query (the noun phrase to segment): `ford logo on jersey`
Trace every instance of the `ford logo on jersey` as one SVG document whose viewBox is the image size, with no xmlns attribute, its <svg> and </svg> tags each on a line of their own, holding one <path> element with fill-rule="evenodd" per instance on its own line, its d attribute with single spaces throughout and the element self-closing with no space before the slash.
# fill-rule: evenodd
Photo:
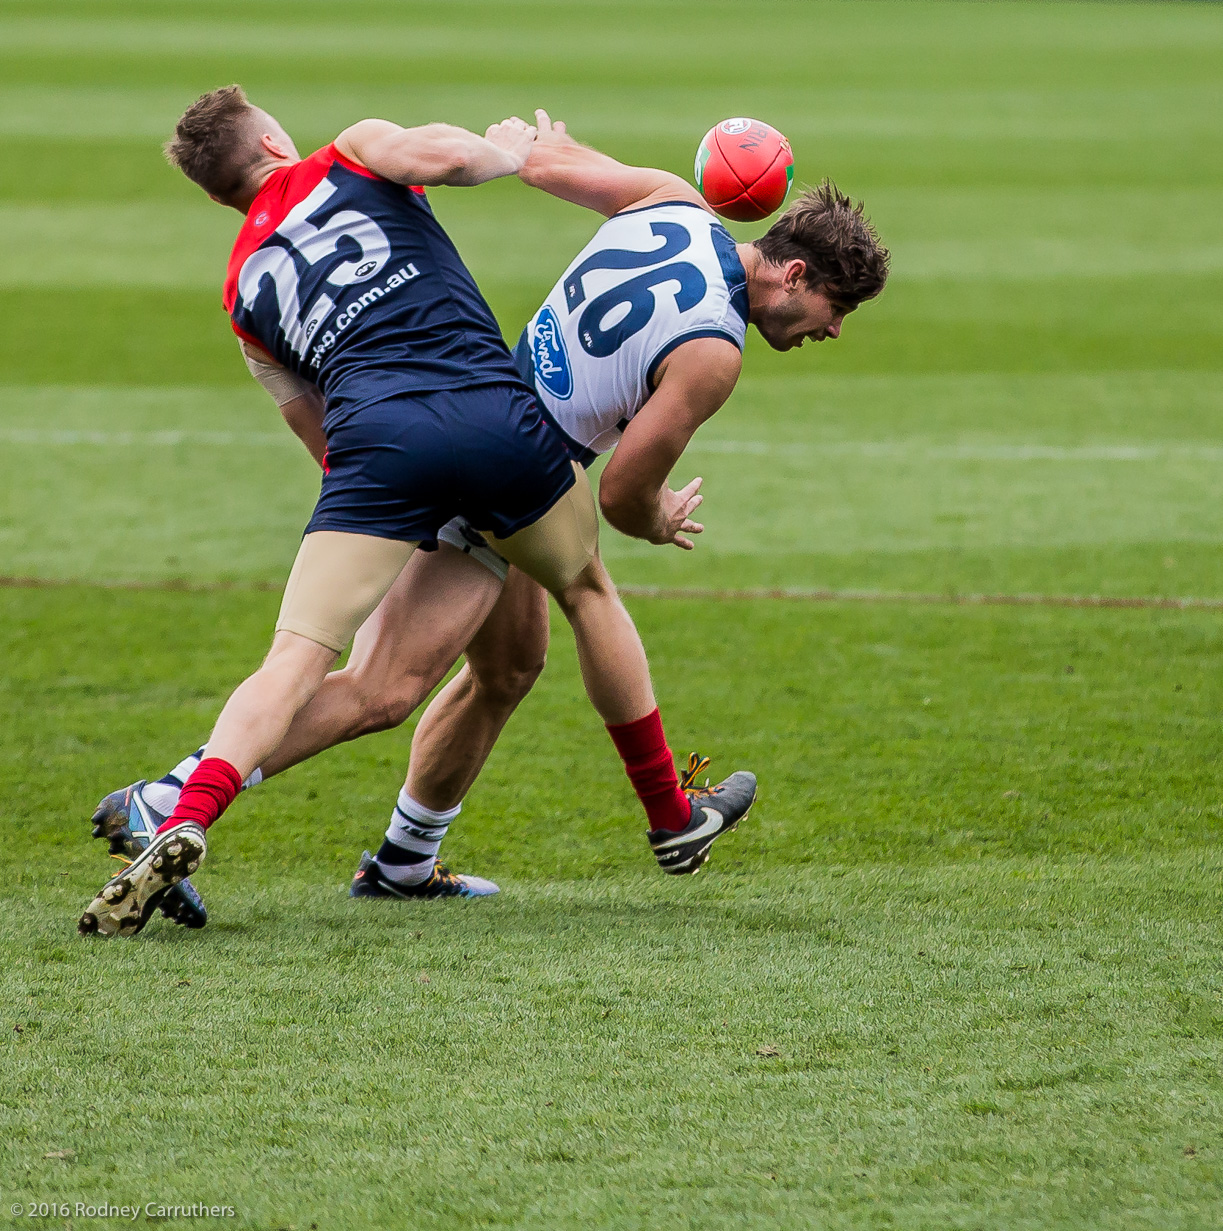
<svg viewBox="0 0 1223 1231">
<path fill-rule="evenodd" d="M 570 398 L 573 392 L 573 384 L 571 368 L 559 322 L 551 307 L 545 305 L 540 312 L 536 321 L 532 345 L 534 368 L 537 381 L 554 396 L 562 400 Z"/>
</svg>

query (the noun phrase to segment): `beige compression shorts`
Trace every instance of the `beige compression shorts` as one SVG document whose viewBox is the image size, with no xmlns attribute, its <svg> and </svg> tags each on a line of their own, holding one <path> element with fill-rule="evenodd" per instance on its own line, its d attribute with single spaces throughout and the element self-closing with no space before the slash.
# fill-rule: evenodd
<svg viewBox="0 0 1223 1231">
<path fill-rule="evenodd" d="M 353 533 L 323 530 L 305 535 L 285 588 L 276 630 L 293 632 L 340 654 L 389 589 L 410 558 L 417 544 Z M 492 549 L 555 594 L 565 589 L 597 554 L 598 521 L 592 492 L 585 471 L 575 463 L 575 483 L 540 519 L 503 540 L 484 533 Z"/>
<path fill-rule="evenodd" d="M 596 555 L 598 543 L 598 518 L 593 495 L 585 470 L 573 461 L 575 483 L 540 519 L 505 539 L 500 539 L 485 530 L 481 531 L 492 549 L 552 593 L 563 591 Z"/>
</svg>

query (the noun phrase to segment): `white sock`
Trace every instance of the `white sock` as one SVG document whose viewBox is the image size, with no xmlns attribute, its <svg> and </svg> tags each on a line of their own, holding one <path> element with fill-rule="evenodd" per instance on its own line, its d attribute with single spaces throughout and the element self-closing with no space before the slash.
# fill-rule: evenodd
<svg viewBox="0 0 1223 1231">
<path fill-rule="evenodd" d="M 168 817 L 176 805 L 183 786 L 206 754 L 207 744 L 179 762 L 176 766 L 159 780 L 146 784 L 142 791 L 145 800 L 154 810 Z M 263 776 L 260 768 L 256 768 L 242 784 L 241 791 L 260 784 Z"/>
<path fill-rule="evenodd" d="M 461 813 L 461 803 L 448 811 L 432 811 L 411 798 L 405 786 L 401 791 L 383 842 L 376 856 L 376 861 L 382 874 L 389 880 L 402 885 L 422 884 L 432 874 L 439 848 L 450 824 Z"/>
</svg>

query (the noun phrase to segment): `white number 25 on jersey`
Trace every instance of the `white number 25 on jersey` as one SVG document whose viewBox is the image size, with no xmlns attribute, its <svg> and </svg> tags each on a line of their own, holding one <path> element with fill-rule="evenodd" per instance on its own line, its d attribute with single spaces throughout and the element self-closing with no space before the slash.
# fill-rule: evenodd
<svg viewBox="0 0 1223 1231">
<path fill-rule="evenodd" d="M 314 190 L 289 212 L 274 233 L 284 238 L 312 266 L 337 251 L 340 238 L 347 236 L 360 245 L 361 258 L 340 263 L 326 279 L 336 288 L 373 278 L 384 266 L 392 253 L 385 233 L 370 217 L 353 210 L 340 210 L 316 226 L 308 220 L 338 189 L 325 177 Z M 280 325 L 293 352 L 301 355 L 313 334 L 334 309 L 335 302 L 325 291 L 318 296 L 303 321 L 298 293 L 299 277 L 291 251 L 283 246 L 260 247 L 244 262 L 238 278 L 238 291 L 244 306 L 252 311 L 265 277 L 272 278 L 280 311 Z"/>
</svg>

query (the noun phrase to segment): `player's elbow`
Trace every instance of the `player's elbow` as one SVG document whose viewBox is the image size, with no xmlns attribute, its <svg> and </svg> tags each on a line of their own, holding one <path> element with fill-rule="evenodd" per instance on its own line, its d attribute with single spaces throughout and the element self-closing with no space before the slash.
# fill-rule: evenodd
<svg viewBox="0 0 1223 1231">
<path fill-rule="evenodd" d="M 598 500 L 600 511 L 609 524 L 616 526 L 616 519 L 620 516 L 622 505 L 621 494 L 618 485 L 610 483 L 605 475 L 599 487 Z"/>
<path fill-rule="evenodd" d="M 608 482 L 606 474 L 599 490 L 599 504 L 601 513 L 609 525 L 624 534 L 636 537 L 640 535 L 640 526 L 643 503 L 630 489 L 619 483 Z"/>
</svg>

